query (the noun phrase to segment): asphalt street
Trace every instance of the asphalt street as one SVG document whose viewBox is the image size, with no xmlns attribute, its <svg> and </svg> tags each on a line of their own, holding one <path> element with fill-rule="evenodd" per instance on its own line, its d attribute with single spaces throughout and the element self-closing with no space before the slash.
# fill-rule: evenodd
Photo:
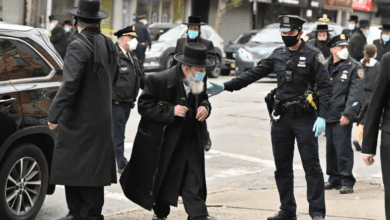
<svg viewBox="0 0 390 220">
<path fill-rule="evenodd" d="M 239 91 L 233 92 L 224 92 L 217 96 L 210 98 L 212 109 L 211 115 L 207 120 L 212 142 L 212 149 L 206 153 L 206 164 L 207 186 L 209 190 L 215 190 L 227 187 L 248 189 L 275 188 L 274 172 L 275 168 L 273 160 L 270 132 L 270 122 L 264 98 L 269 91 L 276 87 L 276 80 L 265 78 Z M 58 185 L 56 191 L 52 196 L 47 196 L 44 204 L 37 218 L 39 220 L 56 219 L 64 216 L 68 213 L 63 187 Z M 103 209 L 103 214 L 108 214 L 137 206 L 124 197 L 119 183 L 105 188 L 105 203 Z M 381 179 L 379 155 L 375 156 L 377 161 L 373 166 L 367 167 L 362 160 L 360 152 L 355 152 L 354 174 L 357 179 Z M 140 118 L 136 107 L 132 110 L 127 126 L 126 135 L 125 156 L 129 159 L 132 149 L 132 145 L 137 129 Z M 300 188 L 306 186 L 305 175 L 301 164 L 298 150 L 295 147 L 294 168 L 294 185 Z M 320 135 L 319 140 L 319 148 L 320 160 L 326 181 L 326 160 L 325 135 Z M 222 83 L 235 77 L 231 76 L 221 76 L 216 79 L 209 79 L 209 81 Z M 356 136 L 357 129 L 355 125 L 352 136 Z"/>
</svg>

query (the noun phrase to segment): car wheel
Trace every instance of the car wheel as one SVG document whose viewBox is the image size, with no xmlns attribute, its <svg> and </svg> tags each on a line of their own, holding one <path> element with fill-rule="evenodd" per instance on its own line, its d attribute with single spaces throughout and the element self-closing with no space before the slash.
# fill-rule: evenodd
<svg viewBox="0 0 390 220">
<path fill-rule="evenodd" d="M 173 56 L 174 55 L 169 55 L 166 60 L 166 62 L 165 69 L 169 69 L 170 68 L 172 64 L 174 59 Z"/>
<path fill-rule="evenodd" d="M 230 69 L 222 69 L 220 73 L 221 75 L 226 76 L 230 75 Z"/>
<path fill-rule="evenodd" d="M 217 55 L 215 62 L 215 67 L 213 71 L 211 71 L 209 77 L 212 78 L 216 78 L 220 75 L 221 71 L 221 60 Z"/>
<path fill-rule="evenodd" d="M 0 216 L 5 219 L 34 219 L 40 210 L 45 198 L 49 180 L 48 165 L 45 157 L 43 153 L 35 144 L 26 143 L 19 146 L 7 155 L 5 161 L 1 164 L 0 173 Z"/>
</svg>

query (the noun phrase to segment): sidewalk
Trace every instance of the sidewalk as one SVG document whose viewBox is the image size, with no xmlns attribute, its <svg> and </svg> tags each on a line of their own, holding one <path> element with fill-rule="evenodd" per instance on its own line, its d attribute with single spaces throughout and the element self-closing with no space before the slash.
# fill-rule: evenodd
<svg viewBox="0 0 390 220">
<path fill-rule="evenodd" d="M 223 220 L 254 220 L 259 219 L 263 220 L 277 212 L 280 204 L 278 193 L 276 188 L 255 189 L 243 189 L 226 188 L 222 189 L 209 191 L 207 202 L 208 206 L 214 205 L 219 207 L 208 207 L 209 214 Z M 384 201 L 384 191 L 381 178 L 373 180 L 358 180 L 354 188 L 354 194 L 341 195 L 338 190 L 326 191 L 326 202 L 327 214 L 326 219 L 331 220 L 370 219 L 381 220 L 385 220 Z M 106 215 L 105 220 L 151 220 L 153 213 L 138 207 Z M 310 220 L 308 213 L 308 203 L 306 197 L 306 187 L 295 187 L 295 195 L 298 206 L 297 215 L 298 213 L 298 220 Z M 183 205 L 179 204 L 178 208 L 172 207 L 168 220 L 186 220 L 187 218 Z"/>
</svg>

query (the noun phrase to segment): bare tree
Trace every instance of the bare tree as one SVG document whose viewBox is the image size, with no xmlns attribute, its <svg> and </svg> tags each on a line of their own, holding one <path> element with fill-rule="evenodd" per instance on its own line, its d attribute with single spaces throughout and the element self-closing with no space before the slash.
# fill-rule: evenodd
<svg viewBox="0 0 390 220">
<path fill-rule="evenodd" d="M 218 0 L 218 6 L 217 13 L 214 25 L 214 30 L 219 33 L 221 28 L 223 18 L 229 8 L 238 7 L 240 6 L 243 0 Z"/>
</svg>

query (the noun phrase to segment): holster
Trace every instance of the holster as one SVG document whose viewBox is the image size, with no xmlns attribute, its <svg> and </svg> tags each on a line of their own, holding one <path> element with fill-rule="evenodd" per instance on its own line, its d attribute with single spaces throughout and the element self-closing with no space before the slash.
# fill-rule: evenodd
<svg viewBox="0 0 390 220">
<path fill-rule="evenodd" d="M 265 102 L 267 106 L 267 109 L 269 113 L 270 118 L 272 119 L 272 113 L 274 109 L 274 101 L 275 101 L 274 97 L 276 93 L 276 89 L 274 89 L 270 91 L 265 98 Z"/>
</svg>

